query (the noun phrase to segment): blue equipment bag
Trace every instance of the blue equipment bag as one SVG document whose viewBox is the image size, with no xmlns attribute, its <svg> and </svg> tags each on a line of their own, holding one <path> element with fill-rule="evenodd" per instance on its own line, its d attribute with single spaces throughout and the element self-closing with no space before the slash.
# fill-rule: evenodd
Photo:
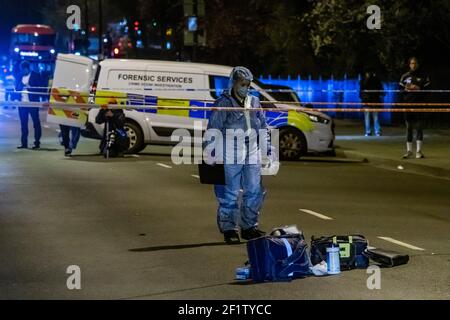
<svg viewBox="0 0 450 320">
<path fill-rule="evenodd" d="M 311 264 L 307 248 L 308 246 L 302 234 L 286 234 L 279 236 L 270 235 L 248 241 L 247 248 L 251 271 L 251 277 L 254 282 L 275 281 L 289 281 L 296 278 L 304 277 L 311 274 L 309 268 Z"/>
</svg>

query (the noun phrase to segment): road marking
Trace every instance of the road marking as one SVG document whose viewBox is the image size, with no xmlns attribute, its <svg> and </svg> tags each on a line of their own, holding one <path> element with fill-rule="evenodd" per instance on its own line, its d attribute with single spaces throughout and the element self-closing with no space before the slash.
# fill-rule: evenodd
<svg viewBox="0 0 450 320">
<path fill-rule="evenodd" d="M 161 163 L 157 163 L 158 166 L 169 169 L 172 169 L 172 167 L 168 165 Z"/>
<path fill-rule="evenodd" d="M 59 133 L 62 131 L 59 129 L 54 130 Z"/>
<path fill-rule="evenodd" d="M 200 176 L 196 175 L 191 175 L 191 177 L 198 179 L 200 179 Z"/>
<path fill-rule="evenodd" d="M 50 126 L 46 125 L 43 125 L 44 128 L 50 129 Z"/>
<path fill-rule="evenodd" d="M 309 214 L 317 217 L 324 220 L 335 220 L 332 218 L 324 215 L 311 210 L 305 209 L 299 209 L 299 210 Z"/>
<path fill-rule="evenodd" d="M 425 251 L 425 249 L 411 245 L 389 237 L 380 237 L 380 235 L 378 238 L 395 244 L 414 250 L 421 251 Z"/>
<path fill-rule="evenodd" d="M 11 116 L 7 114 L 4 115 L 8 118 L 11 118 Z"/>
</svg>

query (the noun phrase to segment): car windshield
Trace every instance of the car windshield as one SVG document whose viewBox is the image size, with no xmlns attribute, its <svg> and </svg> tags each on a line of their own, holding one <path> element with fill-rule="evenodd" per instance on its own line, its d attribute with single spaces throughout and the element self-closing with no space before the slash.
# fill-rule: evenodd
<svg viewBox="0 0 450 320">
<path fill-rule="evenodd" d="M 268 92 L 267 93 L 277 101 L 290 102 L 294 102 L 298 103 L 301 102 L 296 92 L 293 91 L 293 89 L 287 86 L 265 84 L 260 81 L 256 79 L 253 82 L 257 85 L 262 89 L 264 90 L 268 90 Z"/>
</svg>

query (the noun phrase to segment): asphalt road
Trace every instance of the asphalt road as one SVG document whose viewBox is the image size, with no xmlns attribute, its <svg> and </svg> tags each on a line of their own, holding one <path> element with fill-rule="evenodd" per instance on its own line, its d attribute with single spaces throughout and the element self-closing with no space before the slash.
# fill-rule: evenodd
<svg viewBox="0 0 450 320">
<path fill-rule="evenodd" d="M 211 187 L 199 184 L 196 166 L 172 166 L 168 147 L 149 147 L 138 157 L 106 160 L 96 154 L 98 142 L 83 139 L 73 158 L 66 159 L 56 137 L 57 125 L 45 124 L 42 151 L 15 150 L 19 142 L 19 130 L 16 111 L 0 110 L 0 299 L 450 299 L 450 181 L 375 167 L 370 164 L 327 158 L 309 158 L 296 162 L 284 163 L 278 176 L 264 179 L 268 194 L 261 218 L 261 228 L 267 230 L 281 225 L 296 224 L 307 236 L 355 233 L 366 235 L 372 246 L 399 251 L 410 255 L 410 264 L 381 271 L 381 289 L 369 290 L 366 284 L 369 274 L 364 270 L 346 271 L 337 276 L 299 279 L 289 283 L 241 284 L 234 281 L 234 270 L 247 260 L 245 245 L 226 246 L 216 228 L 216 204 Z M 66 268 L 74 264 L 81 268 L 81 290 L 68 290 Z M 307 209 L 331 218 L 327 220 L 300 210 Z M 388 242 L 378 237 L 394 238 Z M 394 244 L 397 239 L 405 244 Z"/>
</svg>

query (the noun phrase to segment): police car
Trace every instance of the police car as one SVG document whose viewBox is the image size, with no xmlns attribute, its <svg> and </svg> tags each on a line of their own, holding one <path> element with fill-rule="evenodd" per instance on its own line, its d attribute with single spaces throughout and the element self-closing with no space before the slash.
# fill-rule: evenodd
<svg viewBox="0 0 450 320">
<path fill-rule="evenodd" d="M 220 96 L 221 91 L 227 88 L 232 67 L 218 65 L 180 62 L 141 60 L 108 59 L 98 63 L 86 57 L 60 54 L 57 58 L 52 92 L 61 92 L 68 90 L 91 94 L 91 101 L 98 105 L 117 104 L 125 106 L 126 130 L 131 141 L 129 153 L 138 153 L 148 145 L 173 145 L 172 134 L 176 129 L 187 129 L 189 133 L 194 131 L 194 123 L 202 122 L 202 128 L 206 128 L 211 111 L 198 108 L 214 105 L 214 100 Z M 334 139 L 333 120 L 323 113 L 298 110 L 298 106 L 281 102 L 299 102 L 297 95 L 293 93 L 284 94 L 281 98 L 280 92 L 271 92 L 270 87 L 255 80 L 251 85 L 252 91 L 259 96 L 263 107 L 272 108 L 264 113 L 270 127 L 280 129 L 280 158 L 288 160 L 297 159 L 309 152 L 323 152 L 332 151 Z M 84 137 L 100 138 L 104 128 L 94 122 L 99 108 L 91 108 L 82 120 L 85 126 Z M 175 106 L 190 107 L 179 110 L 169 109 L 126 109 L 126 105 L 133 106 Z M 273 108 L 284 108 L 279 112 Z"/>
</svg>

